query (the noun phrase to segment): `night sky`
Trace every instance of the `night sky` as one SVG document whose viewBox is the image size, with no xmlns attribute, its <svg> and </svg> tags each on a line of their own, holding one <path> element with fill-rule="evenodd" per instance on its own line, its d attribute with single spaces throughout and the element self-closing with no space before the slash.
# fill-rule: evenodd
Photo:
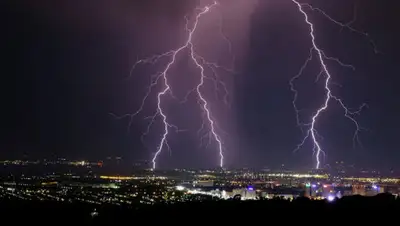
<svg viewBox="0 0 400 226">
<path fill-rule="evenodd" d="M 186 38 L 184 15 L 193 15 L 195 6 L 203 6 L 206 1 L 170 0 L 62 1 L 42 1 L 10 1 L 2 8 L 2 79 L 2 138 L 0 150 L 0 158 L 18 158 L 25 154 L 33 158 L 56 157 L 102 159 L 108 156 L 121 156 L 127 161 L 150 160 L 158 144 L 162 130 L 161 120 L 156 121 L 150 133 L 141 142 L 141 135 L 146 131 L 148 122 L 145 117 L 154 114 L 157 92 L 162 86 L 155 87 L 142 113 L 135 117 L 128 133 L 129 119 L 116 120 L 110 113 L 121 115 L 134 112 L 139 108 L 152 74 L 163 69 L 166 59 L 155 65 L 141 66 L 129 77 L 131 67 L 137 58 L 162 53 L 182 45 Z M 311 142 L 294 154 L 293 150 L 303 137 L 297 125 L 292 104 L 293 94 L 290 90 L 289 81 L 298 71 L 308 56 L 311 43 L 308 34 L 309 28 L 293 3 L 288 0 L 226 0 L 203 22 L 195 42 L 200 54 L 227 67 L 231 66 L 235 54 L 235 74 L 221 72 L 221 78 L 226 82 L 229 92 L 228 105 L 223 102 L 223 93 L 214 94 L 213 83 L 207 83 L 204 90 L 214 116 L 223 132 L 219 131 L 226 148 L 226 165 L 235 167 L 248 166 L 254 167 L 287 165 L 293 167 L 314 167 Z M 331 87 L 335 94 L 344 99 L 347 105 L 356 108 L 364 102 L 369 106 L 357 119 L 366 130 L 360 133 L 361 146 L 353 147 L 354 124 L 343 117 L 343 110 L 334 102 L 330 102 L 330 109 L 321 116 L 316 127 L 324 139 L 320 142 L 327 153 L 325 164 L 341 161 L 358 166 L 387 168 L 399 166 L 398 131 L 400 127 L 400 97 L 398 64 L 400 59 L 397 53 L 400 49 L 399 2 L 392 0 L 307 0 L 314 6 L 322 9 L 338 21 L 349 22 L 356 11 L 356 19 L 352 27 L 368 33 L 380 52 L 376 54 L 372 45 L 366 37 L 339 27 L 316 12 L 307 11 L 315 25 L 318 45 L 330 56 L 339 58 L 355 67 L 355 71 L 344 68 L 333 62 L 327 62 L 335 84 Z M 201 110 L 197 104 L 195 95 L 191 95 L 185 105 L 169 97 L 163 99 L 170 121 L 185 131 L 178 133 L 172 131 L 169 141 L 171 152 L 165 149 L 159 160 L 160 167 L 217 167 L 218 157 L 215 143 L 200 145 L 201 134 L 197 133 L 202 121 Z M 308 121 L 313 112 L 323 103 L 323 77 L 318 83 L 314 82 L 319 70 L 318 62 L 313 62 L 296 83 L 299 93 L 298 106 L 303 109 L 302 118 Z M 181 100 L 198 80 L 198 73 L 189 60 L 186 52 L 180 55 L 178 64 L 170 74 L 175 96 Z M 226 43 L 219 32 L 220 13 L 225 34 L 231 40 L 233 55 L 228 52 Z"/>
</svg>

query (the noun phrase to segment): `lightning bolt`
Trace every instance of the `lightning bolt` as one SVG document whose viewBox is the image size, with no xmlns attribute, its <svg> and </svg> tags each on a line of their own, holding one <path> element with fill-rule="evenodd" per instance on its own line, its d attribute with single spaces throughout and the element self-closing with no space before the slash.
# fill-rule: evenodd
<svg viewBox="0 0 400 226">
<path fill-rule="evenodd" d="M 201 56 L 196 53 L 192 39 L 197 29 L 201 17 L 209 13 L 211 9 L 215 8 L 219 3 L 215 1 L 215 2 L 202 8 L 197 8 L 198 12 L 194 20 L 192 27 L 190 29 L 188 17 L 185 17 L 186 23 L 185 29 L 188 33 L 188 37 L 183 45 L 173 50 L 146 58 L 137 60 L 131 69 L 131 74 L 139 64 L 155 64 L 161 59 L 166 57 L 171 59 L 165 66 L 164 70 L 152 76 L 151 82 L 138 110 L 133 113 L 115 117 L 120 118 L 129 117 L 130 119 L 128 129 L 131 125 L 134 117 L 140 113 L 143 109 L 145 104 L 151 93 L 153 88 L 162 80 L 163 89 L 157 93 L 157 108 L 155 114 L 147 117 L 150 121 L 146 131 L 143 136 L 147 135 L 150 131 L 150 127 L 154 124 L 157 117 L 161 117 L 163 124 L 163 131 L 162 136 L 152 160 L 152 170 L 156 168 L 157 159 L 158 157 L 166 146 L 170 150 L 167 139 L 170 128 L 174 128 L 176 131 L 180 131 L 178 127 L 169 123 L 167 116 L 162 107 L 162 99 L 168 94 L 175 98 L 168 80 L 168 73 L 177 60 L 178 54 L 182 53 L 184 50 L 188 50 L 190 58 L 196 67 L 200 72 L 200 80 L 196 87 L 189 91 L 181 103 L 187 102 L 189 94 L 196 93 L 198 98 L 198 102 L 204 112 L 205 120 L 209 125 L 211 137 L 213 137 L 217 145 L 219 156 L 219 165 L 222 169 L 224 163 L 223 144 L 221 137 L 217 134 L 217 125 L 211 113 L 209 104 L 203 94 L 202 89 L 204 85 L 205 79 L 209 79 L 213 81 L 216 88 L 222 86 L 225 92 L 224 101 L 228 105 L 227 96 L 228 94 L 226 86 L 218 77 L 217 70 L 224 70 L 229 72 L 233 72 L 233 70 L 207 61 Z M 205 75 L 205 68 L 209 68 L 212 72 L 213 76 L 211 77 Z M 228 42 L 229 50 L 231 50 L 231 43 L 220 30 L 221 34 L 226 41 Z M 204 127 L 204 121 L 200 130 Z"/>
<path fill-rule="evenodd" d="M 344 116 L 353 122 L 356 129 L 353 138 L 353 144 L 356 142 L 360 143 L 358 136 L 359 132 L 363 129 L 359 125 L 355 118 L 355 116 L 359 115 L 362 109 L 368 105 L 362 104 L 356 111 L 352 111 L 344 104 L 343 100 L 334 95 L 330 87 L 333 83 L 331 74 L 325 61 L 334 61 L 342 66 L 348 67 L 354 70 L 356 69 L 352 66 L 341 62 L 339 59 L 331 57 L 325 55 L 324 51 L 320 48 L 316 42 L 314 25 L 310 20 L 308 14 L 305 12 L 304 7 L 308 7 L 311 9 L 319 12 L 331 21 L 343 28 L 346 28 L 352 31 L 363 35 L 369 37 L 367 33 L 361 32 L 351 27 L 350 28 L 350 23 L 345 24 L 334 20 L 323 11 L 308 4 L 300 3 L 296 0 L 291 0 L 297 6 L 298 10 L 304 17 L 304 21 L 309 27 L 309 33 L 312 45 L 310 49 L 309 56 L 301 68 L 298 74 L 297 74 L 289 81 L 291 90 L 294 93 L 293 104 L 295 110 L 297 123 L 301 127 L 306 126 L 308 127 L 304 138 L 294 151 L 299 150 L 310 137 L 313 143 L 313 154 L 315 154 L 316 162 L 316 169 L 320 169 L 321 159 L 321 155 L 325 155 L 320 143 L 321 138 L 316 129 L 317 121 L 321 114 L 329 108 L 329 104 L 331 100 L 335 100 L 344 110 Z M 326 93 L 324 101 L 322 105 L 311 117 L 311 122 L 307 123 L 301 122 L 299 115 L 300 111 L 296 104 L 296 101 L 298 97 L 298 92 L 295 88 L 294 81 L 300 77 L 310 61 L 311 61 L 315 53 L 321 68 L 321 70 L 317 78 L 317 80 L 323 75 L 325 76 L 324 87 Z M 374 47 L 374 51 L 377 52 L 376 46 L 371 42 Z"/>
</svg>

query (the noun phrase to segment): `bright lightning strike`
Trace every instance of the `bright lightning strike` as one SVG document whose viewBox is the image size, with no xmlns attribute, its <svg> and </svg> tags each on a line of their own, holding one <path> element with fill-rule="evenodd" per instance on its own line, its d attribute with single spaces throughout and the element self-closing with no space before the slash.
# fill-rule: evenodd
<svg viewBox="0 0 400 226">
<path fill-rule="evenodd" d="M 227 104 L 227 89 L 225 85 L 218 77 L 216 70 L 221 69 L 232 73 L 232 70 L 207 61 L 195 52 L 195 48 L 192 40 L 202 16 L 206 15 L 212 9 L 219 4 L 216 2 L 206 6 L 200 9 L 195 18 L 192 27 L 189 26 L 189 21 L 185 16 L 186 22 L 186 30 L 188 33 L 188 37 L 185 43 L 177 49 L 166 52 L 162 54 L 139 60 L 133 65 L 131 72 L 140 64 L 155 64 L 162 58 L 167 57 L 171 58 L 162 72 L 160 72 L 154 76 L 150 85 L 144 97 L 138 110 L 132 114 L 128 114 L 117 118 L 129 117 L 130 120 L 128 128 L 129 128 L 134 117 L 142 111 L 147 99 L 151 92 L 153 87 L 157 85 L 161 79 L 163 82 L 163 88 L 157 95 L 157 109 L 155 114 L 149 117 L 151 120 L 144 135 L 146 135 L 155 121 L 157 117 L 161 117 L 164 130 L 160 141 L 156 151 L 152 159 L 152 168 L 155 170 L 157 159 L 165 146 L 169 149 L 169 147 L 167 139 L 170 128 L 179 129 L 174 125 L 170 124 L 167 119 L 167 116 L 162 107 L 162 100 L 164 96 L 168 94 L 173 96 L 171 86 L 168 81 L 168 75 L 170 68 L 174 65 L 179 54 L 185 50 L 188 50 L 191 59 L 200 72 L 200 80 L 196 87 L 194 88 L 187 94 L 182 102 L 186 102 L 189 95 L 194 92 L 197 94 L 198 100 L 201 107 L 204 112 L 206 122 L 208 122 L 211 137 L 213 137 L 218 147 L 218 152 L 220 157 L 219 166 L 223 167 L 224 162 L 223 147 L 223 142 L 217 132 L 217 126 L 212 116 L 209 105 L 201 91 L 204 85 L 205 79 L 212 79 L 216 87 L 221 86 L 224 88 L 226 94 L 224 100 Z M 205 67 L 211 69 L 214 77 L 212 78 L 205 75 Z M 231 43 L 221 31 L 221 34 L 228 43 L 231 50 Z M 204 124 L 203 122 L 202 129 Z"/>
<path fill-rule="evenodd" d="M 308 4 L 299 3 L 298 1 L 292 0 L 293 3 L 297 5 L 299 11 L 304 17 L 304 21 L 309 27 L 309 33 L 312 45 L 311 47 L 309 56 L 301 68 L 298 74 L 293 77 L 290 81 L 290 85 L 291 89 L 294 94 L 293 104 L 296 114 L 297 122 L 299 126 L 307 126 L 308 129 L 304 138 L 294 151 L 296 151 L 302 147 L 307 139 L 311 137 L 313 144 L 313 154 L 315 154 L 316 160 L 316 169 L 320 169 L 321 159 L 321 155 L 325 154 L 321 146 L 320 141 L 321 138 L 316 129 L 316 124 L 320 115 L 329 108 L 329 103 L 332 99 L 338 102 L 344 111 L 344 116 L 353 122 L 356 128 L 354 133 L 353 140 L 359 142 L 358 135 L 362 128 L 359 125 L 355 118 L 355 116 L 359 114 L 362 109 L 368 105 L 364 104 L 356 111 L 350 111 L 341 99 L 335 96 L 330 88 L 332 84 L 332 77 L 327 67 L 326 61 L 333 60 L 342 66 L 349 67 L 354 70 L 353 66 L 342 63 L 339 59 L 326 56 L 323 50 L 317 45 L 315 36 L 314 25 L 309 19 L 308 14 L 305 12 L 303 7 L 308 7 L 321 13 L 331 21 L 338 25 L 351 30 L 351 31 L 368 36 L 368 34 L 357 31 L 348 24 L 344 24 L 336 21 L 330 17 L 323 11 Z M 296 101 L 298 96 L 298 92 L 295 88 L 294 81 L 299 78 L 310 61 L 312 60 L 314 53 L 316 53 L 318 61 L 321 66 L 321 70 L 317 78 L 318 79 L 321 75 L 325 76 L 324 88 L 326 92 L 323 104 L 311 117 L 311 122 L 307 123 L 301 123 L 299 116 L 299 110 L 296 104 Z M 374 46 L 375 53 L 377 51 L 375 45 Z"/>
</svg>

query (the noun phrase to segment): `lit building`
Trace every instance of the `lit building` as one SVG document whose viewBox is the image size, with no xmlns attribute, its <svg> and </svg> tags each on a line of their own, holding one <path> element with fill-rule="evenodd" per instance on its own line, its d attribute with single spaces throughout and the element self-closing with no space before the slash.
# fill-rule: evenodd
<svg viewBox="0 0 400 226">
<path fill-rule="evenodd" d="M 316 184 L 312 184 L 309 183 L 305 184 L 305 191 L 304 196 L 307 197 L 313 197 L 317 196 L 320 192 Z"/>
<path fill-rule="evenodd" d="M 304 197 L 306 197 L 310 198 L 312 194 L 311 191 L 311 186 L 308 182 L 306 185 L 305 183 L 305 188 Z"/>
<path fill-rule="evenodd" d="M 322 189 L 322 195 L 325 197 L 332 196 L 330 195 L 335 195 L 336 193 L 336 192 L 331 184 L 323 184 Z"/>
<path fill-rule="evenodd" d="M 248 188 L 234 189 L 233 188 L 232 195 L 232 196 L 239 195 L 240 195 L 242 199 L 256 199 L 257 195 L 255 189 L 253 187 L 249 186 Z"/>
<path fill-rule="evenodd" d="M 214 185 L 214 181 L 212 180 L 204 180 L 200 181 L 193 181 L 193 186 L 196 187 L 213 187 Z"/>
<path fill-rule="evenodd" d="M 380 193 L 384 193 L 385 191 L 385 190 L 383 186 L 373 185 L 372 186 L 368 186 L 368 190 L 367 188 L 365 194 L 367 196 L 374 196 Z"/>
<path fill-rule="evenodd" d="M 358 185 L 353 185 L 352 188 L 352 194 L 355 195 L 360 195 L 365 196 L 366 194 L 366 190 L 364 185 L 360 185 L 356 184 Z"/>
</svg>

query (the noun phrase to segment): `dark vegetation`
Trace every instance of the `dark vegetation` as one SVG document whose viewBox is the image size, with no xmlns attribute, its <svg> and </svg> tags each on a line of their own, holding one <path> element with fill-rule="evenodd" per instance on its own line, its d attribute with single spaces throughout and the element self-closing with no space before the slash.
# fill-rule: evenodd
<svg viewBox="0 0 400 226">
<path fill-rule="evenodd" d="M 148 224 L 150 226 L 154 223 L 160 224 L 191 225 L 207 224 L 211 226 L 218 224 L 226 225 L 231 224 L 255 224 L 259 225 L 282 224 L 286 225 L 291 223 L 300 224 L 320 224 L 333 224 L 345 224 L 350 220 L 357 220 L 353 222 L 372 224 L 372 219 L 383 221 L 388 220 L 399 223 L 396 219 L 400 213 L 400 199 L 388 194 L 382 194 L 372 197 L 353 196 L 344 198 L 331 202 L 310 200 L 306 198 L 299 198 L 291 202 L 282 199 L 251 201 L 239 201 L 235 200 L 217 201 L 191 202 L 165 205 L 143 206 L 102 206 L 79 203 L 46 202 L 11 200 L 0 200 L 0 213 L 2 222 L 6 222 L 16 224 L 23 223 L 47 225 L 66 225 L 70 224 L 81 225 L 115 225 L 119 224 L 140 225 Z M 95 208 L 98 216 L 90 216 Z"/>
</svg>

